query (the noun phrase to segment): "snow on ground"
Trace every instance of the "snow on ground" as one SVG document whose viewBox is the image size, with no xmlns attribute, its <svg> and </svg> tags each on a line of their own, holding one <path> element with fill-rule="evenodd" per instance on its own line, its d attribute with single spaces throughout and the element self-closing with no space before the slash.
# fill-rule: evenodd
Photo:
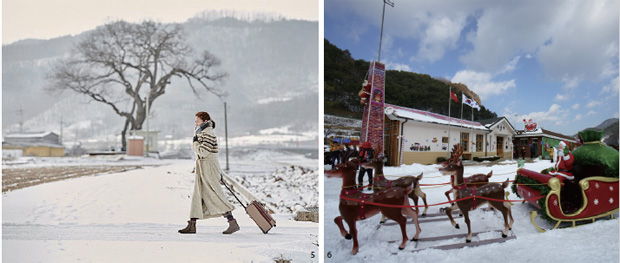
<svg viewBox="0 0 620 263">
<path fill-rule="evenodd" d="M 360 246 L 358 255 L 350 255 L 353 242 L 342 237 L 333 219 L 339 215 L 338 206 L 342 179 L 324 177 L 325 183 L 324 245 L 325 249 L 324 262 L 487 262 L 619 262 L 619 220 L 599 220 L 595 223 L 572 228 L 550 230 L 545 233 L 539 233 L 530 221 L 529 213 L 534 208 L 527 203 L 514 203 L 512 210 L 514 221 L 512 231 L 518 238 L 504 242 L 476 247 L 451 250 L 428 249 L 417 252 L 412 250 L 438 245 L 465 242 L 464 238 L 432 243 L 428 242 L 418 242 L 417 247 L 415 242 L 408 242 L 405 250 L 401 251 L 397 248 L 401 240 L 399 225 L 383 225 L 377 231 L 380 215 L 357 222 L 358 236 Z M 386 167 L 383 172 L 387 175 L 417 175 L 423 171 L 422 184 L 433 184 L 449 182 L 449 177 L 443 176 L 437 171 L 438 165 L 425 165 L 416 164 L 397 167 Z M 493 171 L 491 181 L 501 182 L 509 178 L 513 181 L 518 166 L 515 161 L 504 161 L 491 166 L 475 164 L 465 165 L 465 176 Z M 503 220 L 501 213 L 487 212 L 478 209 L 470 213 L 472 232 L 488 231 L 503 228 Z M 462 227 L 456 230 L 448 221 L 422 223 L 420 238 L 456 234 L 468 233 L 463 217 L 455 217 L 456 222 Z M 447 201 L 444 192 L 448 190 L 447 186 L 441 187 L 421 187 L 427 195 L 428 205 Z M 550 161 L 536 161 L 524 164 L 526 169 L 538 171 L 551 166 Z M 501 238 L 500 233 L 485 233 L 472 240 Z M 539 217 L 536 221 L 541 228 L 550 229 L 554 227 Z M 407 236 L 411 239 L 415 233 L 414 224 L 407 224 Z M 439 208 L 447 205 L 429 207 L 428 213 L 437 213 Z M 510 200 L 520 199 L 511 190 L 509 185 Z M 331 252 L 331 257 L 327 257 L 327 252 Z M 324 169 L 330 169 L 328 164 Z M 399 242 L 387 243 L 394 240 Z"/>
<path fill-rule="evenodd" d="M 324 118 L 325 120 L 324 121 L 326 124 L 333 125 L 349 127 L 361 127 L 362 121 L 362 120 L 355 119 L 343 117 L 332 115 L 325 114 Z"/>
<path fill-rule="evenodd" d="M 139 165 L 161 165 L 169 163 L 155 158 L 120 155 L 96 155 L 92 156 L 86 155 L 80 157 L 21 157 L 15 160 L 9 161 L 3 161 L 2 165 L 2 169 L 39 167 L 60 166 L 81 166 L 104 165 L 116 166 Z"/>
<path fill-rule="evenodd" d="M 338 134 L 351 134 L 353 135 L 358 134 L 359 136 L 359 131 L 362 125 L 362 120 L 343 117 L 332 115 L 327 115 L 327 113 L 324 117 L 324 123 L 326 130 L 325 136 L 327 137 Z"/>
<path fill-rule="evenodd" d="M 300 208 L 307 207 L 318 207 L 318 175 L 317 170 L 308 169 L 300 166 L 290 166 L 281 168 L 273 172 L 262 176 L 252 175 L 241 175 L 235 177 L 247 188 L 252 192 L 257 194 L 257 198 L 264 202 L 277 207 L 279 213 L 296 213 Z M 267 192 L 262 190 L 268 184 L 271 189 Z"/>
<path fill-rule="evenodd" d="M 3 225 L 2 259 L 6 262 L 227 262 L 274 262 L 274 258 L 291 259 L 295 262 L 309 262 L 311 252 L 318 254 L 318 223 L 293 221 L 293 213 L 277 213 L 273 215 L 278 225 L 265 235 L 245 213 L 242 207 L 235 201 L 236 208 L 233 212 L 242 230 L 228 237 L 220 233 L 228 226 L 224 217 L 198 221 L 196 235 L 181 235 L 176 231 L 186 226 L 195 174 L 191 173 L 194 164 L 194 160 L 174 160 L 156 161 L 146 160 L 147 164 L 159 162 L 159 166 L 146 166 L 142 169 L 110 174 L 87 176 L 29 187 L 3 194 L 2 215 Z M 251 160 L 231 158 L 230 174 L 233 178 L 244 174 L 248 179 L 253 174 L 259 176 L 274 174 L 297 185 L 301 179 L 290 179 L 302 174 L 286 172 L 292 164 L 309 163 L 303 155 L 289 154 L 287 160 Z M 272 189 L 273 183 L 265 180 L 260 190 L 266 194 L 278 195 L 282 193 Z M 318 193 L 311 194 L 307 191 L 297 191 L 305 195 L 301 202 L 310 203 L 318 199 Z M 305 166 L 316 178 L 317 162 L 314 158 L 312 167 Z M 220 155 L 220 163 L 224 166 L 225 158 Z M 86 165 L 89 161 L 78 161 Z M 58 161 L 51 165 L 58 165 Z"/>
</svg>

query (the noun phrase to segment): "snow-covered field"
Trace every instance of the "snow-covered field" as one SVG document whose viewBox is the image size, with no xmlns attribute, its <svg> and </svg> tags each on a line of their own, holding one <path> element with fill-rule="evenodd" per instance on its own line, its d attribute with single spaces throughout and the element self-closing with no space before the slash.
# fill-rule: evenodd
<svg viewBox="0 0 620 263">
<path fill-rule="evenodd" d="M 362 125 L 362 121 L 357 119 L 348 118 L 332 115 L 325 114 L 324 117 L 324 123 L 326 130 L 324 135 L 328 137 L 337 134 L 359 134 L 359 129 L 360 131 Z"/>
<path fill-rule="evenodd" d="M 276 199 L 288 199 L 286 203 L 276 204 L 279 212 L 273 215 L 278 225 L 265 235 L 245 213 L 242 207 L 235 201 L 236 208 L 233 212 L 241 227 L 240 231 L 228 237 L 220 233 L 228 226 L 224 218 L 197 221 L 197 235 L 181 235 L 176 231 L 186 226 L 195 174 L 191 173 L 194 164 L 194 160 L 168 160 L 138 159 L 131 162 L 151 165 L 140 169 L 117 173 L 81 177 L 34 186 L 3 194 L 2 209 L 2 258 L 4 262 L 274 262 L 275 258 L 290 259 L 294 262 L 311 262 L 311 252 L 318 254 L 318 223 L 294 221 L 291 207 L 316 204 L 318 198 L 317 159 L 307 159 L 303 155 L 261 150 L 248 155 L 240 154 L 232 156 L 229 175 L 234 178 L 244 177 L 249 180 L 254 176 L 266 180 L 252 180 L 252 184 L 262 186 L 249 189 L 260 189 L 260 196 L 271 194 L 272 200 L 260 200 L 266 202 L 271 202 Z M 72 162 L 84 164 L 99 164 L 105 161 L 76 160 Z M 301 189 L 285 191 L 273 188 L 283 188 L 289 184 L 297 186 Z M 29 165 L 41 166 L 42 160 L 37 160 Z M 62 165 L 61 161 L 48 161 L 52 165 Z M 282 182 L 268 181 L 275 178 L 281 178 Z M 225 158 L 219 156 L 223 168 Z M 296 202 L 290 201 L 293 197 L 300 200 Z"/>
<path fill-rule="evenodd" d="M 2 169 L 23 168 L 59 166 L 89 166 L 96 165 L 117 166 L 138 165 L 142 166 L 167 164 L 168 162 L 159 160 L 152 158 L 146 158 L 122 155 L 97 155 L 91 156 L 85 155 L 81 157 L 21 157 L 15 160 L 7 161 L 3 160 Z"/>
<path fill-rule="evenodd" d="M 380 215 L 357 222 L 358 236 L 360 246 L 358 255 L 350 255 L 353 242 L 342 237 L 333 219 L 339 215 L 338 208 L 342 179 L 324 177 L 325 183 L 324 245 L 325 249 L 324 262 L 619 262 L 619 220 L 599 220 L 594 223 L 573 228 L 555 229 L 540 234 L 530 222 L 529 213 L 534 208 L 528 204 L 515 203 L 512 207 L 512 213 L 515 221 L 511 230 L 517 238 L 505 242 L 476 247 L 451 250 L 430 249 L 414 252 L 412 251 L 432 246 L 465 242 L 465 238 L 436 242 L 416 242 L 408 242 L 406 248 L 401 252 L 397 248 L 401 240 L 400 228 L 396 225 L 385 225 L 377 229 Z M 415 164 L 398 167 L 386 167 L 383 172 L 387 175 L 417 175 L 423 171 L 422 184 L 433 184 L 449 182 L 449 178 L 437 172 L 438 165 L 423 165 Z M 465 176 L 478 173 L 487 173 L 492 170 L 493 174 L 490 181 L 501 182 L 509 178 L 514 179 L 517 168 L 516 162 L 506 161 L 494 165 L 484 164 L 465 165 Z M 473 232 L 479 232 L 503 229 L 503 219 L 500 213 L 478 209 L 470 213 Z M 468 233 L 463 217 L 454 217 L 462 228 L 456 229 L 447 221 L 422 223 L 420 238 L 456 234 Z M 448 186 L 421 188 L 427 195 L 429 205 L 447 201 L 444 192 L 448 190 Z M 536 161 L 525 164 L 525 168 L 538 171 L 551 166 L 550 161 Z M 473 236 L 473 241 L 484 239 L 492 239 L 501 237 L 500 233 L 484 233 L 477 237 Z M 538 217 L 536 223 L 546 229 L 554 227 Z M 415 233 L 413 224 L 407 224 L 407 232 L 410 240 Z M 437 213 L 439 208 L 447 205 L 429 207 L 428 213 Z M 505 190 L 510 192 L 509 200 L 521 199 L 511 192 L 510 187 Z M 387 242 L 393 240 L 399 241 L 395 243 Z"/>
</svg>

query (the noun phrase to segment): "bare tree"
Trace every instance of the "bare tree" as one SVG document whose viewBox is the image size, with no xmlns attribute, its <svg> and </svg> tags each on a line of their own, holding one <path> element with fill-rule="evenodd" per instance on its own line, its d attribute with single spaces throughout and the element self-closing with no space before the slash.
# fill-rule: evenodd
<svg viewBox="0 0 620 263">
<path fill-rule="evenodd" d="M 147 21 L 137 24 L 120 21 L 106 24 L 96 29 L 74 46 L 70 56 L 57 62 L 48 76 L 49 83 L 48 90 L 55 91 L 63 91 L 68 90 L 86 95 L 95 101 L 109 105 L 116 114 L 126 119 L 121 133 L 123 149 L 126 149 L 126 133 L 128 129 L 141 130 L 146 117 L 146 107 L 147 99 L 151 110 L 154 101 L 164 93 L 174 77 L 187 81 L 193 93 L 198 96 L 198 90 L 203 88 L 219 97 L 224 94 L 216 86 L 226 78 L 228 74 L 218 71 L 221 62 L 206 50 L 198 57 L 186 43 L 183 27 L 177 24 L 167 25 L 151 21 Z"/>
</svg>

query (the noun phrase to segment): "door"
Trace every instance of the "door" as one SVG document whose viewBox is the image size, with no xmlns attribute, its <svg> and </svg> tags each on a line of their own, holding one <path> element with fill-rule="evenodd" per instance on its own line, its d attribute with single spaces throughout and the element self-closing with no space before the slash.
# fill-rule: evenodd
<svg viewBox="0 0 620 263">
<path fill-rule="evenodd" d="M 461 135 L 461 139 L 460 144 L 463 149 L 464 152 L 469 152 L 469 133 L 466 133 L 462 132 Z"/>
<path fill-rule="evenodd" d="M 503 137 L 497 137 L 497 155 L 501 158 L 503 158 L 503 148 L 504 146 Z"/>
</svg>

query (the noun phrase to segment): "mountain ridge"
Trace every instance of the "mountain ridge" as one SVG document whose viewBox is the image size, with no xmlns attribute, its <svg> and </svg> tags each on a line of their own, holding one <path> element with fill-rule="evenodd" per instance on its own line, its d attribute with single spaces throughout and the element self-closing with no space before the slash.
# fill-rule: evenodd
<svg viewBox="0 0 620 263">
<path fill-rule="evenodd" d="M 455 103 L 450 112 L 445 102 L 450 101 L 449 89 L 451 85 L 458 98 L 460 105 L 461 95 L 459 91 L 473 99 L 479 101 L 478 96 L 461 83 L 452 83 L 447 80 L 431 76 L 427 74 L 395 70 L 386 70 L 385 89 L 385 102 L 396 105 L 418 109 L 453 117 L 461 116 L 461 107 Z M 370 62 L 360 59 L 353 58 L 348 50 L 342 50 L 324 38 L 325 84 L 325 104 L 324 113 L 333 115 L 360 119 L 363 108 L 359 102 L 358 92 L 369 68 Z M 497 114 L 489 110 L 479 102 L 481 109 L 474 111 L 474 120 L 497 118 Z M 463 115 L 467 119 L 471 118 L 473 109 L 469 107 L 463 107 Z"/>
</svg>

